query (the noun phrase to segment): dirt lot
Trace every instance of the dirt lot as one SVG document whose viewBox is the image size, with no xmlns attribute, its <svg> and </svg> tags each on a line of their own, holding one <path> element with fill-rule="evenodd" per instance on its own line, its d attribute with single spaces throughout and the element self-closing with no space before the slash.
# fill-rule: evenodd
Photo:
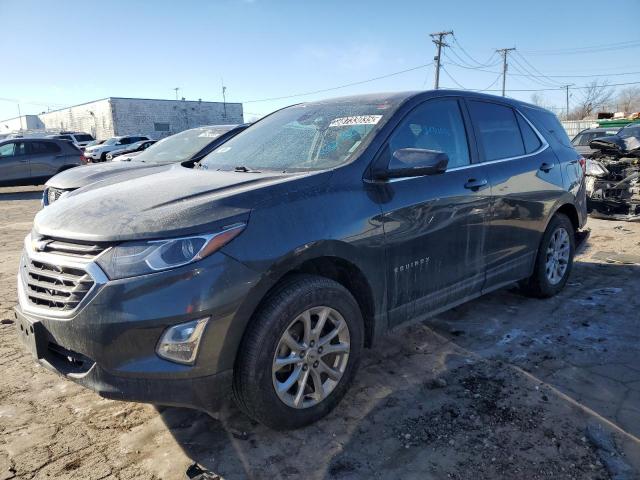
<svg viewBox="0 0 640 480">
<path fill-rule="evenodd" d="M 15 276 L 22 241 L 39 206 L 40 191 L 28 188 L 0 189 L 0 480 L 13 478 L 136 479 L 183 479 L 195 476 L 200 469 L 188 467 L 197 462 L 205 472 L 200 478 L 251 479 L 379 478 L 392 479 L 437 478 L 472 479 L 634 479 L 640 476 L 640 224 L 590 220 L 591 234 L 580 251 L 568 288 L 558 297 L 543 301 L 524 298 L 515 290 L 502 290 L 422 323 L 395 330 L 366 355 L 357 382 L 346 398 L 327 419 L 302 430 L 280 434 L 254 424 L 231 406 L 219 421 L 197 412 L 106 400 L 36 365 L 17 344 L 11 309 L 16 301 Z"/>
</svg>

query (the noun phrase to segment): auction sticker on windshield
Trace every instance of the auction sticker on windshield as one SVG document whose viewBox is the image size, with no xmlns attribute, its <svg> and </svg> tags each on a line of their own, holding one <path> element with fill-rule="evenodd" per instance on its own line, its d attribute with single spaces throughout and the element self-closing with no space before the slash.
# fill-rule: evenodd
<svg viewBox="0 0 640 480">
<path fill-rule="evenodd" d="M 363 115 L 359 116 L 355 116 L 341 117 L 336 118 L 330 122 L 329 126 L 332 127 L 354 125 L 374 125 L 378 123 L 382 117 L 382 115 Z"/>
</svg>

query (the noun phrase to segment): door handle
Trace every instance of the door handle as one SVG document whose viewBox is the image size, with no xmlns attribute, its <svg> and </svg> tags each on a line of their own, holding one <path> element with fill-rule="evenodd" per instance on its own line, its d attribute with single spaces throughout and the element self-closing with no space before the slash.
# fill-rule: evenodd
<svg viewBox="0 0 640 480">
<path fill-rule="evenodd" d="M 476 191 L 480 189 L 488 184 L 488 181 L 485 179 L 470 179 L 464 184 L 464 188 Z"/>
<path fill-rule="evenodd" d="M 539 169 L 542 171 L 546 172 L 545 173 L 550 171 L 553 167 L 554 169 L 554 165 L 546 162 L 545 162 L 543 163 L 542 163 Z"/>
</svg>

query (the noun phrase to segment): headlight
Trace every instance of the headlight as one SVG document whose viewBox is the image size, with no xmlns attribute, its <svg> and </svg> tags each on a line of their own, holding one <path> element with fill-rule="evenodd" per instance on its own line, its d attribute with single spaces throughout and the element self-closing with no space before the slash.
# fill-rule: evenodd
<svg viewBox="0 0 640 480">
<path fill-rule="evenodd" d="M 47 206 L 64 197 L 71 192 L 68 190 L 57 189 L 53 187 L 48 187 L 43 191 L 42 204 L 43 206 Z"/>
<path fill-rule="evenodd" d="M 206 234 L 163 240 L 140 241 L 126 242 L 111 248 L 98 258 L 97 262 L 102 268 L 110 279 L 117 279 L 147 274 L 168 269 L 179 267 L 205 258 L 221 248 L 242 232 L 246 225 L 241 223 L 230 226 L 215 234 Z"/>
<path fill-rule="evenodd" d="M 594 160 L 586 159 L 586 175 L 591 176 L 599 177 L 607 175 L 609 172 L 601 163 Z"/>
</svg>

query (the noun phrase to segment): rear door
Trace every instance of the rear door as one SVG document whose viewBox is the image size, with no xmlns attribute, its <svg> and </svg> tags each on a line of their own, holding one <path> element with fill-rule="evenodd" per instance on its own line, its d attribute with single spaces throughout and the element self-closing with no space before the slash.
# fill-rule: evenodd
<svg viewBox="0 0 640 480">
<path fill-rule="evenodd" d="M 31 174 L 24 141 L 17 140 L 1 144 L 0 146 L 0 185 L 8 185 L 29 179 Z"/>
<path fill-rule="evenodd" d="M 492 101 L 478 100 L 467 100 L 479 147 L 481 159 L 486 167 L 492 188 L 492 205 L 487 224 L 487 238 L 485 255 L 487 263 L 486 290 L 530 276 L 549 211 L 563 192 L 561 171 L 555 155 L 544 138 L 528 119 L 510 105 Z"/>
<path fill-rule="evenodd" d="M 62 148 L 55 142 L 43 140 L 28 141 L 27 150 L 31 167 L 31 177 L 43 179 L 48 178 L 56 174 L 65 163 Z"/>
<path fill-rule="evenodd" d="M 435 175 L 391 179 L 380 186 L 387 255 L 389 321 L 391 325 L 448 306 L 480 293 L 484 280 L 485 267 L 483 257 L 486 214 L 490 204 L 490 191 L 485 166 L 473 162 L 476 157 L 474 143 L 469 139 L 464 110 L 458 98 L 448 97 L 426 101 L 408 113 L 391 135 L 383 152 L 389 155 L 400 148 L 418 148 L 442 151 L 448 154 L 450 161 L 446 172 Z"/>
</svg>

